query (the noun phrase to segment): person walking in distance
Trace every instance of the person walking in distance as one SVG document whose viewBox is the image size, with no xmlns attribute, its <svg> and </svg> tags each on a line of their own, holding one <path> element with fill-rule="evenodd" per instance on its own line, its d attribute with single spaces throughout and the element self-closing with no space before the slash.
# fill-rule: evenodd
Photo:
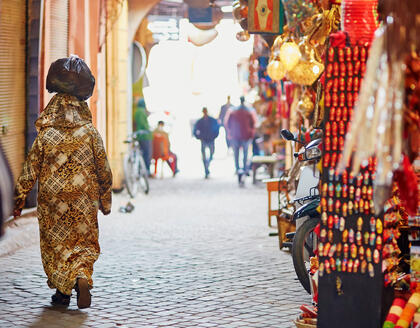
<svg viewBox="0 0 420 328">
<path fill-rule="evenodd" d="M 201 149 L 202 157 L 205 173 L 205 178 L 207 179 L 210 173 L 209 168 L 210 162 L 212 161 L 215 148 L 215 140 L 219 134 L 219 125 L 216 119 L 208 115 L 208 111 L 205 106 L 202 111 L 203 117 L 197 121 L 194 127 L 193 133 L 195 137 L 201 141 Z M 209 151 L 209 155 L 207 155 L 207 148 Z"/>
<path fill-rule="evenodd" d="M 89 98 L 93 91 L 95 80 L 88 67 L 82 59 L 74 55 L 68 58 L 60 59 L 50 65 L 46 86 L 49 92 L 56 92 L 36 122 L 38 134 L 27 157 L 21 174 L 16 183 L 14 217 L 20 216 L 27 195 L 38 179 L 38 204 L 37 211 L 39 223 L 41 256 L 44 269 L 48 279 L 48 287 L 57 289 L 51 300 L 53 305 L 69 306 L 73 288 L 77 293 L 77 304 L 79 308 L 86 308 L 91 306 L 91 295 L 93 266 L 100 254 L 97 213 L 99 209 L 106 215 L 111 212 L 111 199 L 112 175 L 101 137 L 92 123 L 92 115 L 85 100 Z"/>
<path fill-rule="evenodd" d="M 228 94 L 226 104 L 222 105 L 220 110 L 218 119 L 219 125 L 223 127 L 225 130 L 225 136 L 227 148 L 229 149 L 231 145 L 230 146 L 230 142 L 228 132 L 226 126 L 226 119 L 228 116 L 233 107 L 231 103 L 231 98 Z"/>
<path fill-rule="evenodd" d="M 139 141 L 142 152 L 142 156 L 144 160 L 146 167 L 148 175 L 150 175 L 150 166 L 151 158 L 152 140 L 153 136 L 148 122 L 148 116 L 144 99 L 139 97 L 135 97 L 134 126 L 135 131 L 139 133 L 136 139 Z"/>
<path fill-rule="evenodd" d="M 251 112 L 249 108 L 245 106 L 245 100 L 242 95 L 240 98 L 241 105 L 232 111 L 231 112 L 227 119 L 226 124 L 231 139 L 231 143 L 234 153 L 234 157 L 236 174 L 244 174 L 248 175 L 249 168 L 247 163 L 248 155 L 248 149 L 251 141 L 255 133 L 255 116 Z M 240 168 L 239 162 L 240 150 L 242 149 L 243 153 L 243 166 Z"/>
</svg>

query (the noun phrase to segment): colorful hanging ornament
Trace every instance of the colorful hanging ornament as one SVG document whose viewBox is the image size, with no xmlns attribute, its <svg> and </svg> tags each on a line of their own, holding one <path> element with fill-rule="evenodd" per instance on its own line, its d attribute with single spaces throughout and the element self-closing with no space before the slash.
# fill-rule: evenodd
<svg viewBox="0 0 420 328">
<path fill-rule="evenodd" d="M 345 225 L 345 221 L 344 217 L 341 217 L 340 220 L 339 230 L 342 232 L 344 231 Z"/>
<path fill-rule="evenodd" d="M 362 233 L 359 231 L 357 231 L 356 234 L 356 244 L 359 246 L 363 245 L 362 244 Z"/>
<path fill-rule="evenodd" d="M 354 262 L 353 269 L 353 273 L 357 273 L 360 265 L 360 263 L 359 259 L 356 259 Z"/>
<path fill-rule="evenodd" d="M 369 244 L 369 239 L 370 235 L 369 232 L 365 231 L 367 232 L 365 232 L 363 238 L 364 236 L 364 244 L 367 245 Z"/>
<path fill-rule="evenodd" d="M 321 216 L 321 220 L 323 225 L 326 226 L 327 224 L 328 217 L 326 212 L 323 212 Z"/>
<path fill-rule="evenodd" d="M 338 215 L 334 215 L 334 229 L 337 229 L 338 230 L 340 226 L 340 217 L 339 219 Z"/>
<path fill-rule="evenodd" d="M 362 261 L 364 258 L 365 252 L 365 248 L 362 246 L 360 246 L 359 249 L 359 256 Z"/>
<path fill-rule="evenodd" d="M 368 263 L 368 269 L 369 275 L 372 279 L 373 278 L 375 274 L 374 272 L 374 268 L 372 263 Z"/>
<path fill-rule="evenodd" d="M 331 270 L 334 271 L 336 270 L 336 262 L 334 258 L 330 257 L 330 261 L 329 259 Z"/>
<path fill-rule="evenodd" d="M 348 240 L 348 231 L 349 230 L 345 229 L 342 234 L 342 239 L 343 243 L 346 243 Z"/>
<path fill-rule="evenodd" d="M 362 260 L 361 265 L 361 273 L 364 274 L 366 273 L 367 265 L 368 264 L 366 260 Z"/>
<path fill-rule="evenodd" d="M 352 258 L 356 258 L 358 253 L 357 246 L 355 244 L 351 244 L 350 249 L 350 254 Z"/>
<path fill-rule="evenodd" d="M 352 215 L 354 211 L 354 205 L 352 201 L 350 200 L 348 203 L 348 211 L 349 215 Z"/>
<path fill-rule="evenodd" d="M 336 249 L 336 254 L 339 258 L 340 257 L 343 250 L 343 246 L 342 243 L 338 243 Z"/>
<path fill-rule="evenodd" d="M 349 245 L 346 243 L 344 243 L 343 246 L 343 256 L 346 260 L 348 258 L 349 254 Z M 344 269 L 343 271 L 345 271 Z"/>
<path fill-rule="evenodd" d="M 342 261 L 342 271 L 345 272 L 347 271 L 347 267 L 348 259 L 346 258 L 345 257 Z"/>
<path fill-rule="evenodd" d="M 287 75 L 290 80 L 295 83 L 303 85 L 313 85 L 323 72 L 324 70 L 324 66 L 321 61 L 316 58 L 315 54 L 315 50 L 310 44 L 305 43 L 301 46 L 302 52 L 302 57 L 297 64 L 292 70 L 288 71 Z"/>
<path fill-rule="evenodd" d="M 340 259 L 341 258 L 337 258 L 335 262 L 336 262 L 336 267 L 338 272 L 341 272 L 342 268 L 342 263 Z"/>
<path fill-rule="evenodd" d="M 353 268 L 353 263 L 354 265 L 353 259 L 350 259 L 348 262 L 347 268 L 347 272 L 351 273 Z"/>
<path fill-rule="evenodd" d="M 270 78 L 275 81 L 279 81 L 279 80 L 283 79 L 286 73 L 286 69 L 282 61 L 280 61 L 279 57 L 276 57 L 271 60 L 270 61 L 267 67 L 267 73 Z"/>
<path fill-rule="evenodd" d="M 408 328 L 413 318 L 415 313 L 420 306 L 420 293 L 414 292 L 411 296 L 405 306 L 398 321 L 397 322 L 395 327 L 398 328 Z"/>
<path fill-rule="evenodd" d="M 274 0 L 270 1 L 264 0 L 248 0 L 248 15 L 247 19 L 248 23 L 248 33 L 266 33 L 281 34 L 283 33 L 284 17 L 284 13 L 283 2 L 279 0 Z"/>
<path fill-rule="evenodd" d="M 280 47 L 279 54 L 280 59 L 283 64 L 286 71 L 289 71 L 295 68 L 302 56 L 302 55 L 297 44 L 291 41 L 290 42 L 286 42 Z"/>
<path fill-rule="evenodd" d="M 372 252 L 370 248 L 367 248 L 365 254 L 366 254 L 366 258 L 368 262 L 371 262 L 372 260 Z"/>
<path fill-rule="evenodd" d="M 377 214 L 381 211 L 386 200 L 389 196 L 392 179 L 392 171 L 398 168 L 402 158 L 402 135 L 403 119 L 404 56 L 390 62 L 385 51 L 384 33 L 387 27 L 379 28 L 371 48 L 371 52 L 367 64 L 367 69 L 356 110 L 356 114 L 347 137 L 342 160 L 339 164 L 339 170 L 345 170 L 345 164 L 353 153 L 353 164 L 352 171 L 356 173 L 359 169 L 362 162 L 368 160 L 369 156 L 375 155 L 377 160 L 376 177 L 373 181 L 376 197 L 375 207 Z M 364 60 L 364 51 L 359 60 Z"/>
<path fill-rule="evenodd" d="M 333 230 L 328 230 L 328 240 L 331 244 L 333 241 Z"/>
<path fill-rule="evenodd" d="M 407 303 L 405 299 L 401 298 L 395 298 L 389 311 L 382 328 L 394 328 L 397 322 L 401 315 L 406 304 Z"/>
<path fill-rule="evenodd" d="M 332 258 L 333 257 L 335 252 L 336 252 L 336 246 L 335 244 L 331 246 L 329 251 L 328 253 L 328 257 Z"/>
<path fill-rule="evenodd" d="M 363 224 L 363 219 L 362 217 L 358 217 L 357 222 L 357 230 L 360 231 L 362 230 Z"/>
</svg>

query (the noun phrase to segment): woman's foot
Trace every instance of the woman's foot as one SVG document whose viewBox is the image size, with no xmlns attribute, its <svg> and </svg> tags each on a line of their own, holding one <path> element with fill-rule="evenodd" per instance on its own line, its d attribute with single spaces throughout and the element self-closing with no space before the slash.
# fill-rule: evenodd
<svg viewBox="0 0 420 328">
<path fill-rule="evenodd" d="M 77 304 L 79 309 L 88 308 L 90 307 L 91 303 L 91 296 L 87 279 L 83 278 L 78 278 L 75 287 L 75 289 L 77 293 Z"/>
<path fill-rule="evenodd" d="M 69 306 L 70 302 L 71 295 L 66 295 L 62 293 L 57 289 L 55 294 L 52 295 L 51 300 L 51 304 L 55 306 Z"/>
</svg>

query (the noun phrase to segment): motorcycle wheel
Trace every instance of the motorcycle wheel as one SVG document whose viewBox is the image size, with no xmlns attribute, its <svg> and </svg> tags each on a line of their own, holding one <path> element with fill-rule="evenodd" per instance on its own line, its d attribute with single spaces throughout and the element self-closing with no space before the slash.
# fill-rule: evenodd
<svg viewBox="0 0 420 328">
<path fill-rule="evenodd" d="M 309 271 L 309 258 L 314 255 L 314 246 L 316 243 L 316 236 L 313 231 L 320 221 L 320 217 L 311 217 L 303 223 L 297 230 L 293 240 L 292 251 L 292 258 L 296 274 L 300 282 L 304 288 L 308 293 L 311 293 Z"/>
</svg>

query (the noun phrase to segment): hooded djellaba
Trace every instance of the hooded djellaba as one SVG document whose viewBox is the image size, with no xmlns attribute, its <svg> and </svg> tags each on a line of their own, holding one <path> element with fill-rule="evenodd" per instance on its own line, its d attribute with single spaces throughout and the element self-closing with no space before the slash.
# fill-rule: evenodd
<svg viewBox="0 0 420 328">
<path fill-rule="evenodd" d="M 111 210 L 111 197 L 112 175 L 101 137 L 92 123 L 91 113 L 85 100 L 92 96 L 95 80 L 85 62 L 77 56 L 56 60 L 50 67 L 47 78 L 47 90 L 55 94 L 35 123 L 38 133 L 25 162 L 22 173 L 17 182 L 15 193 L 15 216 L 19 216 L 24 205 L 25 198 L 37 180 L 39 184 L 37 213 L 39 222 L 41 254 L 43 266 L 48 279 L 48 287 L 57 289 L 52 298 L 53 305 L 69 305 L 73 288 L 77 293 L 77 304 L 79 308 L 89 307 L 91 303 L 91 296 L 93 265 L 100 255 L 97 214 L 100 209 L 106 216 Z"/>
</svg>

